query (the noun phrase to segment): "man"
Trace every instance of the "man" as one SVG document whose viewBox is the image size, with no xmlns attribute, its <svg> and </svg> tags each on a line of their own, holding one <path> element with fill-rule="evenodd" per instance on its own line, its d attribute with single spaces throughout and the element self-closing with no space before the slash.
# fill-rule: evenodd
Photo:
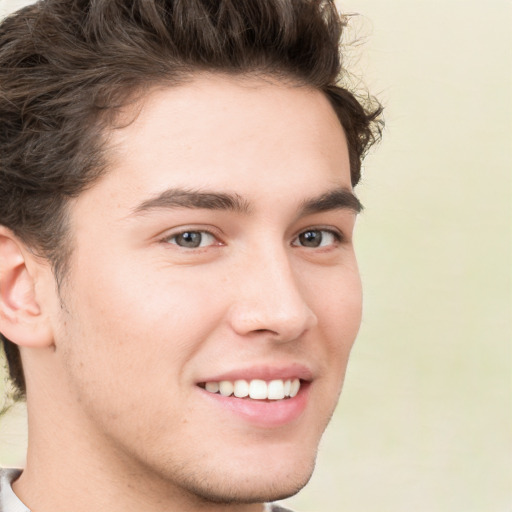
<svg viewBox="0 0 512 512">
<path fill-rule="evenodd" d="M 27 400 L 29 431 L 27 462 L 24 471 L 3 471 L 0 508 L 5 512 L 124 511 L 243 511 L 280 510 L 266 503 L 295 494 L 310 479 L 318 443 L 337 402 L 350 350 L 360 324 L 361 290 L 352 241 L 355 218 L 361 207 L 352 189 L 359 181 L 361 158 L 378 133 L 378 108 L 364 108 L 350 92 L 336 85 L 340 69 L 338 46 L 342 24 L 332 2 L 312 0 L 45 0 L 18 12 L 0 25 L 0 191 L 0 328 L 12 378 Z"/>
</svg>

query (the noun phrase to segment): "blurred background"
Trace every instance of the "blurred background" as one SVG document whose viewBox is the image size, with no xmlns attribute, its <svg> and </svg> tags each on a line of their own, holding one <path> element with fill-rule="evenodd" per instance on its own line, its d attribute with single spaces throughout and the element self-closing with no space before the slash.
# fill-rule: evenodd
<svg viewBox="0 0 512 512">
<path fill-rule="evenodd" d="M 512 2 L 508 0 L 349 0 L 338 2 L 343 12 L 354 13 L 346 34 L 346 65 L 385 106 L 386 128 L 382 144 L 368 155 L 358 194 L 366 208 L 358 222 L 357 244 L 365 295 L 365 310 L 360 335 L 354 348 L 340 404 L 320 448 L 317 469 L 308 487 L 286 504 L 302 512 L 512 512 L 512 269 Z M 26 437 L 25 410 L 21 404 L 0 420 L 0 466 L 23 465 Z M 0 17 L 28 2 L 0 0 Z"/>
</svg>

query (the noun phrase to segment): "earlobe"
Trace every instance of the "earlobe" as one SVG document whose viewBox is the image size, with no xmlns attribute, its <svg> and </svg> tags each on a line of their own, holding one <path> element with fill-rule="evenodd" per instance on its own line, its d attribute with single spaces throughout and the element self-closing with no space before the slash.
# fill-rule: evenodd
<svg viewBox="0 0 512 512">
<path fill-rule="evenodd" d="M 53 344 L 50 326 L 48 320 L 42 312 L 37 299 L 34 278 L 29 270 L 26 259 L 29 251 L 23 250 L 23 245 L 11 231 L 0 225 L 0 331 L 7 339 L 20 346 L 40 348 Z"/>
</svg>

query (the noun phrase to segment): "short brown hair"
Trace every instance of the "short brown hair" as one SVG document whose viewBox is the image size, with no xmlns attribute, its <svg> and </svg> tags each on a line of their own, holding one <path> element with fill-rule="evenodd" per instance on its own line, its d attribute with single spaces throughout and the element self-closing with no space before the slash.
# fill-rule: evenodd
<svg viewBox="0 0 512 512">
<path fill-rule="evenodd" d="M 94 182 L 106 169 L 103 133 L 112 125 L 113 116 L 133 93 L 143 93 L 149 86 L 164 83 L 177 84 L 200 70 L 236 74 L 259 74 L 310 86 L 324 92 L 330 101 L 346 133 L 349 150 L 352 185 L 360 180 L 361 160 L 369 146 L 380 136 L 380 106 L 374 101 L 363 103 L 339 83 L 342 72 L 339 45 L 344 23 L 332 0 L 42 0 L 6 18 L 0 27 L 0 224 L 9 228 L 25 243 L 50 261 L 58 282 L 62 279 L 70 249 L 66 239 L 66 203 Z M 11 378 L 21 396 L 26 392 L 18 347 L 0 335 L 4 344 Z"/>
</svg>

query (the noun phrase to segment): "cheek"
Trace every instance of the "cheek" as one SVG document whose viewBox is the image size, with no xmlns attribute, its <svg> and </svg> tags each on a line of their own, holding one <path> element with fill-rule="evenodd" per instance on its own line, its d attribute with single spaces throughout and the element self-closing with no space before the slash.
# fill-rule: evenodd
<svg viewBox="0 0 512 512">
<path fill-rule="evenodd" d="M 88 297 L 88 309 L 91 321 L 96 323 L 99 331 L 110 335 L 119 342 L 126 343 L 128 337 L 133 343 L 133 349 L 137 351 L 143 347 L 164 352 L 170 349 L 175 357 L 188 349 L 193 350 L 193 346 L 211 331 L 218 315 L 216 311 L 217 304 L 211 300 L 206 290 L 197 289 L 191 283 L 178 279 L 166 283 L 161 281 L 152 283 L 147 280 L 141 285 L 124 281 L 115 292 L 104 293 L 100 301 L 95 295 Z"/>
<path fill-rule="evenodd" d="M 362 310 L 362 293 L 359 275 L 357 271 L 345 273 L 337 279 L 332 279 L 318 298 L 317 307 L 318 326 L 324 340 L 324 356 L 325 365 L 323 373 L 325 377 L 324 384 L 326 386 L 323 392 L 326 397 L 331 396 L 336 403 L 343 384 L 345 374 L 350 354 L 360 326 Z"/>
<path fill-rule="evenodd" d="M 360 326 L 362 313 L 362 286 L 356 266 L 344 269 L 337 275 L 332 275 L 324 280 L 324 287 L 316 287 L 313 296 L 316 311 L 320 326 L 328 332 L 328 338 L 338 347 L 343 346 L 352 345 Z"/>
<path fill-rule="evenodd" d="M 110 380 L 120 380 L 116 376 L 126 374 L 144 386 L 149 371 L 152 376 L 152 385 L 170 385 L 170 375 L 179 378 L 184 365 L 218 324 L 222 306 L 219 301 L 211 300 L 211 291 L 203 286 L 196 286 L 187 275 L 164 273 L 154 274 L 137 271 L 118 265 L 112 265 L 87 283 L 88 271 L 74 277 L 72 297 L 68 319 L 68 349 L 74 353 L 74 366 L 81 363 L 94 370 L 96 374 L 107 375 Z M 122 386 L 122 382 L 117 382 L 116 387 Z"/>
<path fill-rule="evenodd" d="M 78 277 L 73 283 L 72 301 L 66 314 L 64 339 L 60 351 L 61 362 L 73 397 L 83 403 L 83 411 L 106 431 L 128 428 L 138 435 L 148 429 L 142 415 L 133 418 L 133 411 L 145 411 L 155 419 L 151 431 L 163 432 L 182 415 L 177 412 L 187 404 L 180 398 L 187 382 L 189 363 L 218 324 L 220 304 L 209 297 L 209 290 L 198 289 L 187 280 L 176 278 L 172 280 L 152 279 L 139 273 L 127 273 L 120 267 L 90 283 L 86 289 Z M 108 418 L 117 418 L 116 427 L 108 423 Z M 166 404 L 168 414 L 161 414 L 162 403 Z"/>
</svg>

